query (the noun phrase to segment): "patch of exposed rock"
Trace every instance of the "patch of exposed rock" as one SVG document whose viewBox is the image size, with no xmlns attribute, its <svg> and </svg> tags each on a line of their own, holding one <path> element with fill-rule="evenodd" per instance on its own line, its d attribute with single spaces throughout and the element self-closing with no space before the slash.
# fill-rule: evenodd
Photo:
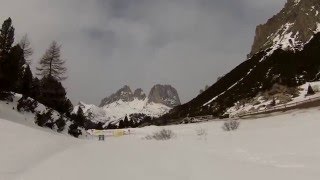
<svg viewBox="0 0 320 180">
<path fill-rule="evenodd" d="M 160 103 L 165 105 L 169 107 L 173 107 L 177 106 L 181 104 L 177 90 L 170 85 L 161 85 L 157 84 L 159 85 L 155 85 L 151 90 L 148 97 L 148 102 L 151 103 L 151 102 L 156 103 Z"/>
<path fill-rule="evenodd" d="M 145 100 L 146 96 L 146 95 L 141 88 L 137 88 L 139 89 L 136 89 L 134 93 L 134 97 L 138 99 L 139 100 Z"/>
<path fill-rule="evenodd" d="M 181 104 L 180 101 L 179 96 L 176 89 L 169 85 L 160 85 L 158 84 L 153 87 L 149 93 L 147 103 L 157 103 L 165 105 L 172 108 Z M 103 99 L 100 104 L 100 107 L 102 107 L 117 101 L 121 100 L 124 102 L 131 102 L 135 99 L 142 100 L 140 101 L 146 100 L 147 96 L 146 95 L 141 88 L 136 89 L 133 93 L 130 87 L 126 85 L 115 93 Z"/>
<path fill-rule="evenodd" d="M 100 104 L 100 107 L 104 106 L 108 104 L 110 104 L 117 101 L 121 100 L 125 102 L 129 102 L 134 100 L 134 97 L 132 92 L 129 86 L 125 85 L 124 87 L 120 89 L 115 93 L 111 95 L 110 96 L 103 99 Z"/>
<path fill-rule="evenodd" d="M 275 15 L 264 24 L 258 25 L 256 29 L 256 33 L 250 54 L 247 56 L 250 57 L 260 51 L 265 50 L 277 44 L 280 48 L 287 49 L 287 48 L 294 49 L 299 49 L 312 38 L 315 32 L 319 31 L 320 15 L 320 0 L 288 0 L 283 9 L 279 13 Z"/>
</svg>

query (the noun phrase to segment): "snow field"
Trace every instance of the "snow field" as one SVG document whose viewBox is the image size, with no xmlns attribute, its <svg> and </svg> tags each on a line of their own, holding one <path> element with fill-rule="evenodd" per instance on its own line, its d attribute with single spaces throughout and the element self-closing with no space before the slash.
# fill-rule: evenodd
<svg viewBox="0 0 320 180">
<path fill-rule="evenodd" d="M 295 180 L 308 179 L 315 180 L 320 178 L 320 133 L 319 129 L 320 123 L 320 108 L 306 110 L 294 111 L 263 118 L 241 121 L 240 127 L 237 131 L 225 132 L 221 129 L 223 122 L 214 121 L 205 123 L 160 127 L 154 126 L 131 130 L 134 134 L 117 138 L 106 138 L 106 141 L 102 142 L 90 137 L 80 140 L 61 134 L 55 133 L 50 130 L 36 128 L 30 123 L 17 123 L 20 119 L 14 119 L 0 120 L 0 141 L 2 145 L 0 156 L 0 179 L 8 180 L 12 179 L 25 180 L 68 180 L 75 179 L 79 180 L 96 179 L 160 179 L 184 180 L 189 179 L 221 179 L 225 180 L 238 179 L 257 179 L 261 180 L 278 179 L 286 179 Z M 164 128 L 172 130 L 176 134 L 175 138 L 168 141 L 145 140 L 144 137 Z M 207 137 L 201 137 L 197 136 L 197 130 L 203 128 L 207 133 Z M 12 118 L 18 118 L 12 113 Z"/>
</svg>

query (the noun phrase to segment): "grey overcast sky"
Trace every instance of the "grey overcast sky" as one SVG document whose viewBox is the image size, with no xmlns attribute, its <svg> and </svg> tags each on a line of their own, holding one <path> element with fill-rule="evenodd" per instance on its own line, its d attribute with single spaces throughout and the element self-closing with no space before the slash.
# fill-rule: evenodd
<svg viewBox="0 0 320 180">
<path fill-rule="evenodd" d="M 33 60 L 34 67 L 52 40 L 56 40 L 63 45 L 62 54 L 67 61 L 69 79 L 63 83 L 68 90 L 68 95 L 74 103 L 81 101 L 88 103 L 99 104 L 100 100 L 114 92 L 124 85 L 128 85 L 133 89 L 140 87 L 147 93 L 155 83 L 170 84 L 176 88 L 183 102 L 187 102 L 196 96 L 201 88 L 207 84 L 212 85 L 218 77 L 226 73 L 243 61 L 250 50 L 253 40 L 256 25 L 263 23 L 283 7 L 285 0 L 1 0 L 0 13 L 0 21 L 4 20 L 10 16 L 16 29 L 16 40 L 20 39 L 23 34 L 28 34 L 35 52 Z"/>
</svg>

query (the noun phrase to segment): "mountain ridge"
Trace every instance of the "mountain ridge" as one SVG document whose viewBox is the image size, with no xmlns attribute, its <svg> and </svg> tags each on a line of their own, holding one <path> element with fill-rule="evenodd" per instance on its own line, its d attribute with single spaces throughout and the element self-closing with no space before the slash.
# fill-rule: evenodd
<svg viewBox="0 0 320 180">
<path fill-rule="evenodd" d="M 173 107 L 181 104 L 179 96 L 177 90 L 170 85 L 165 85 L 155 84 L 151 89 L 147 97 L 146 95 L 141 88 L 135 89 L 134 93 L 128 85 L 126 85 L 121 88 L 117 91 L 109 96 L 103 99 L 102 100 L 99 106 L 99 107 L 103 107 L 114 102 L 121 100 L 124 102 L 131 102 L 135 99 L 142 100 L 147 100 L 148 103 L 159 103 L 167 106 L 172 108 Z"/>
<path fill-rule="evenodd" d="M 269 47 L 257 46 L 259 49 L 246 60 L 221 78 L 218 81 L 205 91 L 190 101 L 180 106 L 176 107 L 156 121 L 157 125 L 164 125 L 178 121 L 187 117 L 191 117 L 212 115 L 215 117 L 227 117 L 226 110 L 243 100 L 248 100 L 254 98 L 258 93 L 262 93 L 268 91 L 276 84 L 288 87 L 297 87 L 311 81 L 315 81 L 320 79 L 320 63 L 318 59 L 320 59 L 320 36 L 317 18 L 320 17 L 320 1 L 310 0 L 303 0 L 299 1 L 289 0 L 286 4 L 283 10 L 268 21 L 267 25 L 257 26 L 263 29 L 267 26 L 282 13 L 290 9 L 297 11 L 291 18 L 297 18 L 299 19 L 305 15 L 298 15 L 305 13 L 305 9 L 309 10 L 313 8 L 315 18 L 311 18 L 312 23 L 306 22 L 305 26 L 298 25 L 297 27 L 304 30 L 300 32 L 310 32 L 308 25 L 315 30 L 310 34 L 307 33 L 306 37 L 308 37 L 306 42 L 298 43 L 294 44 L 294 42 L 300 42 L 297 35 L 295 38 L 291 37 L 296 24 L 288 25 L 288 21 L 278 21 L 283 24 L 276 24 L 276 28 L 272 27 L 264 34 L 273 33 L 276 38 L 277 36 L 279 41 L 273 41 Z M 285 31 L 278 31 L 277 27 L 285 27 Z M 256 34 L 256 40 L 258 36 L 265 37 L 270 36 Z M 300 13 L 299 9 L 302 7 L 304 7 Z M 315 3 L 319 6 L 312 7 Z"/>
<path fill-rule="evenodd" d="M 163 85 L 157 84 L 151 88 L 149 95 L 147 96 L 140 87 L 133 92 L 127 84 L 114 93 L 107 97 L 101 100 L 100 106 L 98 106 L 81 102 L 74 108 L 74 112 L 77 112 L 78 108 L 81 107 L 86 117 L 93 122 L 97 122 L 110 123 L 116 124 L 127 116 L 138 114 L 145 116 L 158 117 L 166 113 L 175 106 L 180 105 L 180 101 L 179 96 L 177 90 L 170 85 Z"/>
<path fill-rule="evenodd" d="M 261 24 L 256 27 L 255 36 L 251 51 L 248 57 L 252 57 L 256 53 L 271 48 L 277 49 L 278 48 L 295 50 L 299 50 L 312 38 L 314 34 L 320 30 L 320 1 L 316 0 L 288 0 L 282 10 L 271 18 L 264 24 Z"/>
</svg>

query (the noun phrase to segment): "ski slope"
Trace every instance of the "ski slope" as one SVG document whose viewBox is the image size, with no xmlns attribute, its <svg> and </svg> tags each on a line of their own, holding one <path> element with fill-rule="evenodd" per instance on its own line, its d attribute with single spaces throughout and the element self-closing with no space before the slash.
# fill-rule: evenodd
<svg viewBox="0 0 320 180">
<path fill-rule="evenodd" d="M 5 120 L 3 111 L 0 112 L 0 180 L 67 180 L 110 179 L 125 180 L 129 179 L 148 180 L 192 180 L 196 179 L 203 180 L 209 179 L 226 180 L 236 179 L 241 180 L 255 179 L 264 180 L 276 179 L 283 180 L 316 180 L 320 178 L 320 108 L 294 111 L 258 119 L 242 120 L 239 130 L 232 132 L 224 132 L 221 128 L 223 121 L 215 121 L 198 124 L 193 124 L 164 127 L 172 130 L 177 135 L 174 139 L 167 141 L 144 140 L 145 136 L 164 128 L 162 127 L 147 127 L 139 129 L 132 129 L 133 135 L 116 138 L 108 138 L 103 142 L 98 142 L 95 138 L 78 139 L 34 126 L 30 120 L 23 119 L 14 111 L 7 110 Z M 207 132 L 207 136 L 197 136 L 197 130 L 203 129 Z"/>
</svg>

